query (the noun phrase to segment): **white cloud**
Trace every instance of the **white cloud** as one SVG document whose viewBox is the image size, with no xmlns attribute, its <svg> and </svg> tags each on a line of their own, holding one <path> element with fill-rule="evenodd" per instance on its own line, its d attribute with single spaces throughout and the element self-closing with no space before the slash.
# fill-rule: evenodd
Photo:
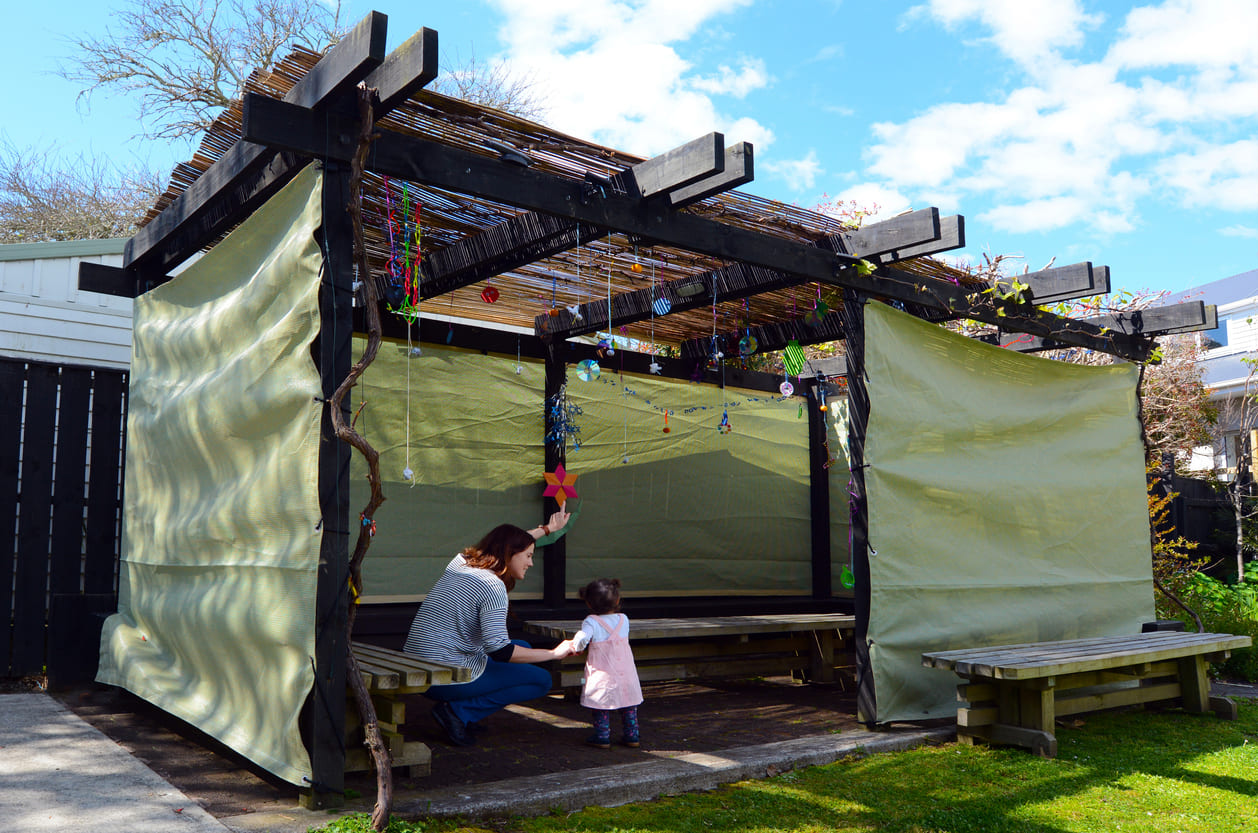
<svg viewBox="0 0 1258 833">
<path fill-rule="evenodd" d="M 788 188 L 796 192 L 813 188 L 816 179 L 823 171 L 815 150 L 810 149 L 807 155 L 801 159 L 766 162 L 761 166 L 773 176 L 786 182 Z"/>
<path fill-rule="evenodd" d="M 1219 229 L 1219 233 L 1224 236 L 1252 239 L 1258 239 L 1258 228 L 1238 224 Z"/>
<path fill-rule="evenodd" d="M 689 82 L 689 86 L 700 91 L 715 95 L 731 95 L 738 98 L 743 98 L 751 91 L 767 86 L 770 80 L 763 61 L 743 57 L 737 70 L 733 69 L 727 65 L 721 65 L 718 69 L 718 75 L 714 77 L 697 77 Z"/>
<path fill-rule="evenodd" d="M 1100 20 L 1074 0 L 1009 3 L 998 0 L 930 0 L 901 18 L 914 25 L 932 19 L 955 31 L 964 23 L 985 27 L 990 41 L 1024 70 L 1021 85 L 987 101 L 939 103 L 902 122 L 873 124 L 873 143 L 865 149 L 866 173 L 921 202 L 934 203 L 935 195 L 973 204 L 973 197 L 992 199 L 997 205 L 980 217 L 1006 231 L 1048 230 L 1078 223 L 1100 233 L 1122 233 L 1136 229 L 1144 200 L 1173 191 L 1186 206 L 1249 211 L 1258 203 L 1258 150 L 1252 137 L 1258 127 L 1258 5 L 1251 0 L 1172 0 L 1131 10 L 1103 61 L 1071 61 L 1066 50 L 1079 46 Z"/>
<path fill-rule="evenodd" d="M 910 19 L 920 19 L 926 16 L 932 17 L 951 29 L 970 21 L 977 21 L 991 30 L 989 41 L 1009 58 L 1030 68 L 1042 63 L 1043 59 L 1061 49 L 1080 45 L 1084 38 L 1084 29 L 1092 27 L 1102 21 L 1100 16 L 1086 14 L 1078 0 L 966 0 L 930 0 L 925 5 L 910 9 Z"/>
<path fill-rule="evenodd" d="M 1258 5 L 1251 0 L 1168 0 L 1160 5 L 1137 7 L 1128 14 L 1118 39 L 1110 50 L 1106 60 L 1126 68 L 1149 68 L 1175 65 L 1227 67 L 1235 65 L 1252 73 L 1258 61 Z"/>
<path fill-rule="evenodd" d="M 1223 145 L 1210 145 L 1203 143 L 1188 152 L 1173 155 L 1163 160 L 1158 166 L 1158 172 L 1168 186 L 1182 193 L 1185 204 L 1189 207 L 1207 207 L 1239 211 L 1258 211 L 1258 140 L 1250 139 Z"/>
<path fill-rule="evenodd" d="M 725 133 L 727 142 L 750 141 L 762 150 L 774 140 L 772 131 L 752 118 L 725 113 L 718 107 L 714 97 L 738 98 L 771 82 L 762 61 L 737 55 L 711 75 L 700 74 L 676 49 L 718 16 L 749 4 L 752 0 L 588 0 L 492 0 L 504 17 L 498 35 L 507 48 L 503 57 L 516 69 L 534 78 L 548 109 L 548 122 L 559 130 L 643 155 L 658 154 L 714 130 Z"/>
</svg>

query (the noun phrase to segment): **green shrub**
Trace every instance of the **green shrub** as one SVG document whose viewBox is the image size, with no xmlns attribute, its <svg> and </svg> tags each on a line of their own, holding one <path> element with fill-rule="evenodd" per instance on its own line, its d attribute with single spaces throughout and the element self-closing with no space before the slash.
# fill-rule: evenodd
<svg viewBox="0 0 1258 833">
<path fill-rule="evenodd" d="M 1258 644 L 1258 561 L 1247 564 L 1244 579 L 1236 584 L 1227 584 L 1203 573 L 1195 574 L 1187 590 L 1189 604 L 1197 610 L 1209 632 L 1249 635 Z M 1258 683 L 1258 646 L 1234 650 L 1229 659 L 1217 667 L 1218 674 Z"/>
<path fill-rule="evenodd" d="M 324 827 L 308 829 L 308 833 L 374 833 L 371 823 L 370 813 L 353 813 L 334 820 Z M 397 818 L 391 817 L 384 833 L 423 833 L 425 828 L 421 822 L 413 822 L 409 823 Z"/>
</svg>

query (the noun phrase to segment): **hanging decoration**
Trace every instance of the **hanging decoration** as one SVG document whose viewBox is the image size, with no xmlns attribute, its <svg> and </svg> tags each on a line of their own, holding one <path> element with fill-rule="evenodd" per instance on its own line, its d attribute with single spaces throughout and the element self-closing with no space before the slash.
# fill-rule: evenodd
<svg viewBox="0 0 1258 833">
<path fill-rule="evenodd" d="M 562 509 L 568 498 L 578 498 L 575 488 L 575 483 L 578 476 L 567 472 L 561 462 L 554 472 L 544 472 L 544 478 L 547 485 L 543 493 L 543 497 L 553 497 Z"/>
<path fill-rule="evenodd" d="M 422 230 L 420 220 L 422 205 L 417 200 L 412 208 L 411 196 L 407 183 L 403 182 L 400 195 L 395 202 L 393 187 L 388 177 L 384 177 L 387 218 L 385 223 L 389 248 L 389 258 L 386 265 L 386 283 L 384 294 L 389 309 L 411 323 L 419 318 L 421 265 L 422 261 Z"/>
<path fill-rule="evenodd" d="M 598 378 L 601 372 L 599 361 L 588 359 L 578 363 L 578 378 L 582 381 L 592 381 Z"/>
<path fill-rule="evenodd" d="M 500 297 L 500 291 L 495 287 L 491 285 L 485 288 L 481 293 L 481 297 L 484 302 L 491 304 L 496 302 Z"/>
<path fill-rule="evenodd" d="M 545 439 L 547 443 L 563 448 L 570 444 L 573 452 L 579 451 L 580 447 L 579 435 L 581 430 L 575 419 L 583 414 L 582 409 L 566 397 L 566 384 L 548 400 L 547 409 L 549 426 Z"/>
<path fill-rule="evenodd" d="M 664 411 L 664 422 L 663 433 L 670 433 L 669 421 L 669 417 L 670 411 L 666 409 Z"/>
<path fill-rule="evenodd" d="M 779 386 L 779 390 L 783 397 L 787 397 L 792 396 L 794 392 L 794 387 L 789 379 L 785 379 Z"/>
<path fill-rule="evenodd" d="M 748 333 L 748 334 L 741 338 L 738 344 L 740 356 L 746 357 L 755 353 L 758 347 L 758 342 L 756 338 Z"/>
<path fill-rule="evenodd" d="M 653 313 L 656 315 L 663 316 L 668 314 L 671 310 L 671 303 L 667 297 L 659 296 L 654 301 L 652 307 Z"/>
<path fill-rule="evenodd" d="M 816 327 L 822 324 L 826 315 L 829 311 L 828 305 L 818 297 L 815 307 L 804 316 L 805 324 L 811 327 Z"/>
<path fill-rule="evenodd" d="M 794 376 L 798 376 L 802 370 L 805 362 L 805 353 L 797 340 L 791 339 L 783 351 L 783 361 L 784 367 L 788 375 Z"/>
</svg>

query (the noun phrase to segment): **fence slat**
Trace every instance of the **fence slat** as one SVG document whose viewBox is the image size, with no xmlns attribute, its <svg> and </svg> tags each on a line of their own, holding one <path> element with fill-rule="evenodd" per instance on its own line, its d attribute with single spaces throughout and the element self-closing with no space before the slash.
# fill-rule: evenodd
<svg viewBox="0 0 1258 833">
<path fill-rule="evenodd" d="M 90 369 L 65 367 L 60 373 L 60 394 L 57 412 L 56 463 L 52 492 L 51 557 L 49 591 L 51 595 L 81 592 L 81 586 L 85 476 L 91 373 Z"/>
<path fill-rule="evenodd" d="M 5 626 L 5 637 L 0 643 L 0 671 L 7 675 L 14 675 L 10 661 L 11 653 L 13 601 L 10 591 L 15 567 L 14 558 L 16 551 L 15 527 L 17 516 L 17 491 L 19 448 L 21 432 L 25 363 L 20 361 L 0 361 L 0 625 Z"/>
<path fill-rule="evenodd" d="M 116 592 L 116 576 L 119 551 L 119 508 L 122 498 L 122 468 L 120 454 L 123 443 L 125 399 L 127 376 L 126 372 L 97 369 L 95 373 L 91 436 L 92 446 L 86 533 L 85 594 L 111 594 Z"/>
<path fill-rule="evenodd" d="M 45 637 L 54 428 L 58 387 L 58 368 L 45 365 L 30 365 L 27 378 L 27 398 L 19 492 L 20 508 L 15 570 L 12 670 L 16 674 L 42 673 L 45 663 Z"/>
</svg>

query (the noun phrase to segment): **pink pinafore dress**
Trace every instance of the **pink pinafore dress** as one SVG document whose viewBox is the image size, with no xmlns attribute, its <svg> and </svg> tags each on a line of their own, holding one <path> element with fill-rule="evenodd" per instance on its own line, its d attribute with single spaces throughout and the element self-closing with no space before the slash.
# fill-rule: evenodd
<svg viewBox="0 0 1258 833">
<path fill-rule="evenodd" d="M 644 702 L 637 673 L 627 635 L 627 619 L 622 616 L 613 617 L 611 621 L 601 616 L 593 616 L 611 636 L 600 642 L 591 642 L 588 647 L 585 668 L 585 682 L 580 704 L 589 708 L 604 710 L 613 710 L 638 705 Z"/>
</svg>

